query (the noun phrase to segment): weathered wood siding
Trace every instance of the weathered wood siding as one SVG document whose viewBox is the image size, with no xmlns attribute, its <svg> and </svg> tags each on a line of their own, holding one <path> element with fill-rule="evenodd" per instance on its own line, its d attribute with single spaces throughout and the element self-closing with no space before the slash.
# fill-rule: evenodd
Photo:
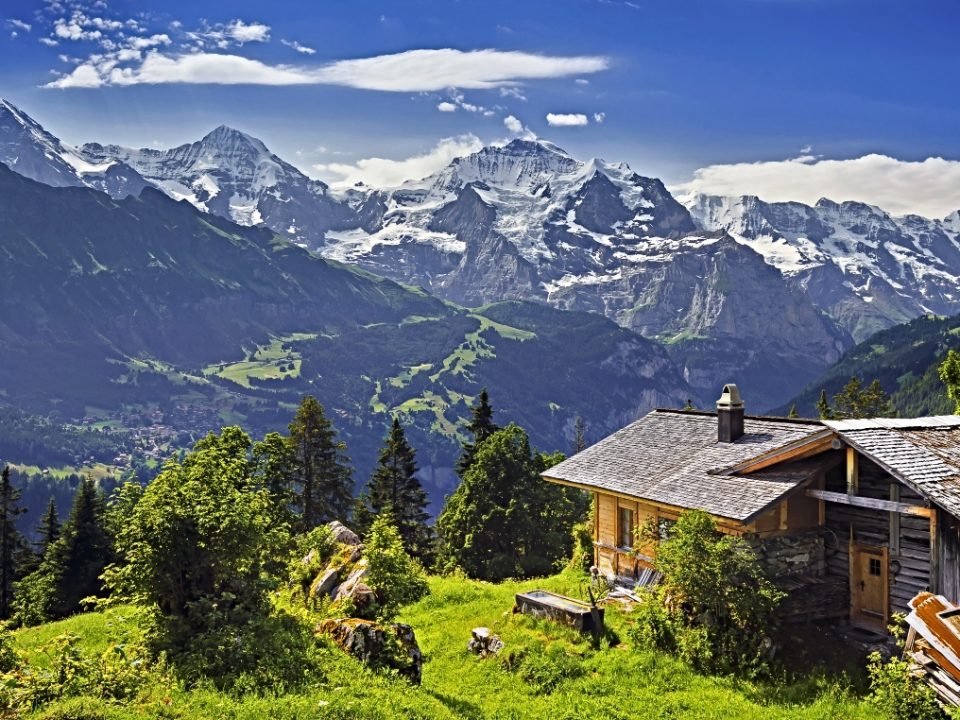
<svg viewBox="0 0 960 720">
<path fill-rule="evenodd" d="M 940 509 L 937 524 L 940 561 L 939 566 L 940 580 L 938 591 L 954 604 L 960 603 L 960 520 Z"/>
<path fill-rule="evenodd" d="M 849 578 L 850 569 L 849 542 L 851 538 L 858 543 L 890 548 L 888 573 L 889 583 L 890 612 L 909 612 L 908 601 L 918 593 L 930 587 L 930 524 L 927 518 L 831 503 L 827 503 L 825 511 L 826 527 L 832 534 L 827 537 L 827 574 Z M 890 500 L 892 495 L 903 502 L 920 501 L 921 497 L 886 473 L 883 469 L 865 457 L 859 456 L 859 484 L 858 495 L 877 499 Z M 838 468 L 827 474 L 825 490 L 845 493 L 847 489 L 844 468 Z"/>
</svg>

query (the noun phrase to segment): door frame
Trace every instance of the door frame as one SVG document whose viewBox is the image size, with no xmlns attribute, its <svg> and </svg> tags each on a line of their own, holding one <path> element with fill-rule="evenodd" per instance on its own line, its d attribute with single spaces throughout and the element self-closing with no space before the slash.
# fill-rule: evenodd
<svg viewBox="0 0 960 720">
<path fill-rule="evenodd" d="M 859 543 L 851 538 L 849 548 L 850 621 L 853 626 L 876 631 L 886 634 L 889 620 L 889 547 Z M 874 616 L 862 613 L 862 591 L 860 585 L 860 558 L 862 554 L 881 555 L 881 580 L 883 592 L 883 615 L 881 620 Z"/>
</svg>

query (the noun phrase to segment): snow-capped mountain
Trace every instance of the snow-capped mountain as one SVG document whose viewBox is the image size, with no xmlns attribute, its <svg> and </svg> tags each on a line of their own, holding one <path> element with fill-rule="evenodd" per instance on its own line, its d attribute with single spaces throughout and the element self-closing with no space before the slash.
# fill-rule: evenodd
<svg viewBox="0 0 960 720">
<path fill-rule="evenodd" d="M 107 193 L 113 197 L 136 195 L 147 185 L 146 181 L 132 168 L 114 159 L 92 160 L 80 150 L 63 142 L 47 131 L 38 123 L 6 100 L 0 100 L 0 161 L 18 173 L 45 184 L 60 187 L 90 187 Z"/>
<path fill-rule="evenodd" d="M 938 221 L 912 215 L 893 217 L 878 207 L 855 202 L 837 203 L 823 198 L 813 207 L 796 202 L 766 203 L 754 196 L 722 197 L 701 195 L 690 198 L 687 205 L 699 228 L 710 231 L 723 230 L 762 255 L 768 263 L 780 270 L 790 283 L 805 288 L 815 304 L 843 325 L 859 342 L 878 330 L 926 313 L 949 314 L 960 312 L 960 211 Z"/>
<path fill-rule="evenodd" d="M 120 161 L 133 167 L 149 181 L 175 199 L 186 200 L 200 209 L 232 220 L 244 226 L 264 223 L 287 238 L 311 247 L 321 243 L 326 230 L 352 224 L 355 214 L 352 209 L 330 196 L 327 184 L 310 178 L 269 151 L 262 141 L 232 128 L 220 126 L 198 141 L 167 150 L 145 149 L 136 150 L 115 145 L 86 144 L 81 148 L 84 156 L 103 163 Z"/>
</svg>

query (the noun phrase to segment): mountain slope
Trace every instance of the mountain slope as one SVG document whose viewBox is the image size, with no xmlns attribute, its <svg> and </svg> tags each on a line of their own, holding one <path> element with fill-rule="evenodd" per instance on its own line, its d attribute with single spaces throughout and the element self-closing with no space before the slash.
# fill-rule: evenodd
<svg viewBox="0 0 960 720">
<path fill-rule="evenodd" d="M 391 412 L 407 417 L 435 500 L 449 490 L 461 421 L 481 387 L 488 387 L 499 411 L 498 422 L 524 421 L 541 448 L 568 448 L 576 416 L 582 416 L 595 439 L 657 405 L 679 405 L 693 394 L 662 347 L 600 317 L 519 304 L 468 311 L 380 277 L 319 258 L 261 228 L 243 228 L 147 188 L 140 197 L 115 200 L 86 188 L 51 188 L 0 168 L 0 280 L 6 291 L 0 298 L 1 395 L 17 407 L 76 420 L 91 415 L 137 424 L 156 414 L 175 430 L 206 431 L 226 422 L 241 422 L 256 434 L 284 427 L 302 393 L 315 393 L 332 413 L 348 441 L 363 479 L 371 466 Z"/>
<path fill-rule="evenodd" d="M 912 215 L 896 218 L 876 207 L 854 202 L 837 203 L 823 198 L 813 207 L 797 203 L 766 203 L 753 196 L 734 198 L 698 195 L 686 203 L 700 229 L 726 232 L 763 255 L 768 263 L 781 270 L 791 284 L 804 288 L 817 306 L 839 322 L 859 342 L 876 331 L 927 313 L 952 314 L 960 311 L 960 212 L 940 221 Z"/>
<path fill-rule="evenodd" d="M 808 385 L 802 393 L 778 410 L 784 414 L 794 402 L 802 416 L 815 416 L 815 408 L 821 389 L 825 389 L 831 398 L 854 376 L 867 383 L 877 378 L 889 394 L 898 416 L 909 417 L 953 413 L 954 405 L 947 397 L 945 388 L 938 375 L 938 367 L 949 349 L 960 349 L 960 316 L 949 317 L 923 316 L 911 321 L 879 332 L 849 350 L 836 365 Z"/>
</svg>

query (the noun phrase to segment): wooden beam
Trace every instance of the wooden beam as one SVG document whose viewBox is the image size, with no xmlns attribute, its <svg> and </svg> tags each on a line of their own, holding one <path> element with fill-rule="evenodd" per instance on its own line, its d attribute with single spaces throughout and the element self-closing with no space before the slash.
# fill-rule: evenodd
<svg viewBox="0 0 960 720">
<path fill-rule="evenodd" d="M 857 451 L 852 447 L 846 447 L 846 468 L 847 490 L 848 495 L 857 495 L 859 489 L 858 458 Z"/>
<path fill-rule="evenodd" d="M 730 468 L 724 471 L 742 475 L 753 473 L 757 471 L 783 462 L 800 460 L 816 455 L 831 449 L 831 444 L 836 436 L 831 433 L 826 435 L 819 435 L 790 446 L 776 450 Z"/>
<path fill-rule="evenodd" d="M 929 517 L 930 553 L 930 584 L 931 592 L 936 594 L 941 592 L 940 563 L 940 545 L 938 515 L 937 509 L 934 507 Z"/>
<path fill-rule="evenodd" d="M 900 554 L 900 513 L 890 513 L 889 518 L 889 546 L 892 554 L 897 558 Z M 896 482 L 891 482 L 889 487 L 890 499 L 891 502 L 900 502 L 900 485 Z"/>
<path fill-rule="evenodd" d="M 930 518 L 933 513 L 933 509 L 922 505 L 871 498 L 816 489 L 807 489 L 806 494 L 810 497 L 830 502 L 852 506 Z"/>
</svg>

